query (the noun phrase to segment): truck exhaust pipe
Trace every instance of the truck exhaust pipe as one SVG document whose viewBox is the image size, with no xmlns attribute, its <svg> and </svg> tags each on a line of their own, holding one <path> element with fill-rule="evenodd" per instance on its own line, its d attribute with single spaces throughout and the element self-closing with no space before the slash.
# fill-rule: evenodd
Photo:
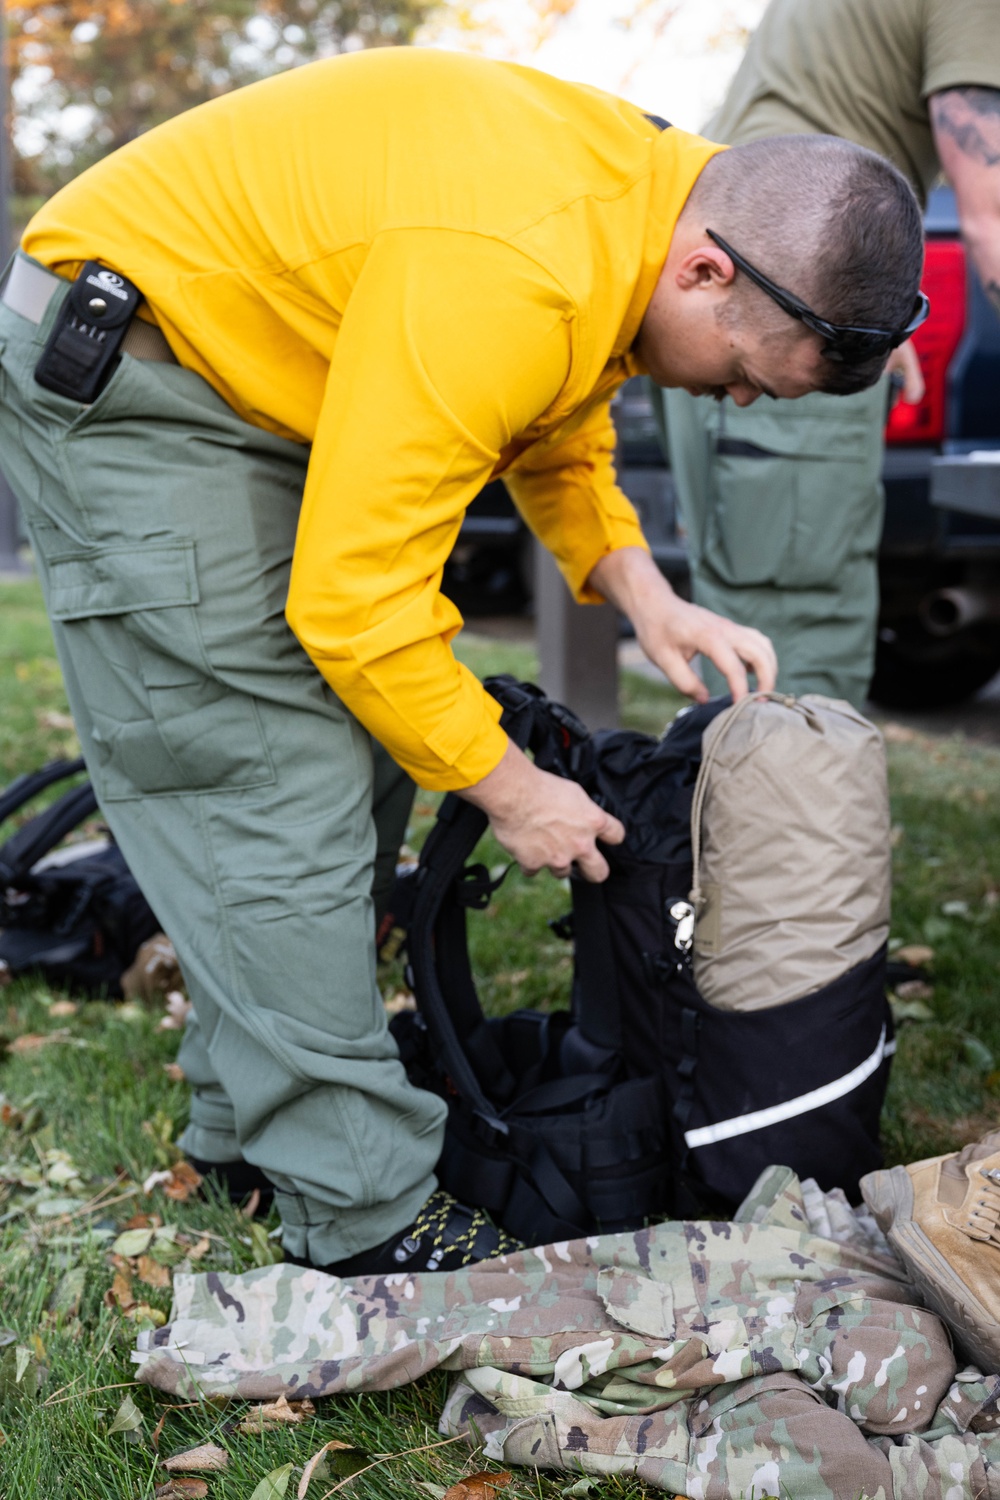
<svg viewBox="0 0 1000 1500">
<path fill-rule="evenodd" d="M 928 633 L 940 638 L 946 638 L 973 624 L 1000 619 L 1000 597 L 989 592 L 971 588 L 943 588 L 929 593 L 921 599 L 918 609 L 919 616 Z"/>
</svg>

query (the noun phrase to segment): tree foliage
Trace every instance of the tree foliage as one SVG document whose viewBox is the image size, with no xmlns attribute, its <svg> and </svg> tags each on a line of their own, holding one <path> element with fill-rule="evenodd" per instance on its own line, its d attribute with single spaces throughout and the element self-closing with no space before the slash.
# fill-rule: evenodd
<svg viewBox="0 0 1000 1500">
<path fill-rule="evenodd" d="M 8 55 L 15 100 L 15 186 L 22 194 L 50 190 L 94 161 L 167 118 L 240 85 L 315 57 L 358 48 L 408 43 L 430 8 L 430 0 L 7 0 Z"/>
</svg>

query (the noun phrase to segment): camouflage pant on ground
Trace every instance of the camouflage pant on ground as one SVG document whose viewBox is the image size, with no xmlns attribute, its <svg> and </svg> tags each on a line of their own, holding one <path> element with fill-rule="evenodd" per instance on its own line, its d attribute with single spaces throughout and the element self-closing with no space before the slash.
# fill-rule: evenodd
<svg viewBox="0 0 1000 1500">
<path fill-rule="evenodd" d="M 594 1475 L 635 1474 L 654 1486 L 698 1500 L 755 1500 L 778 1493 L 810 1500 L 962 1500 L 1000 1496 L 999 1378 L 974 1371 L 957 1372 L 945 1328 L 920 1306 L 877 1230 L 850 1212 L 843 1199 L 801 1184 L 787 1168 L 771 1168 L 731 1223 L 667 1223 L 644 1231 L 547 1246 L 455 1273 L 361 1279 L 351 1284 L 282 1265 L 238 1276 L 177 1277 L 173 1322 L 140 1338 L 140 1379 L 170 1392 L 252 1397 L 301 1396 L 400 1386 L 437 1366 L 461 1372 L 441 1418 L 444 1432 L 477 1431 L 496 1461 Z"/>
</svg>

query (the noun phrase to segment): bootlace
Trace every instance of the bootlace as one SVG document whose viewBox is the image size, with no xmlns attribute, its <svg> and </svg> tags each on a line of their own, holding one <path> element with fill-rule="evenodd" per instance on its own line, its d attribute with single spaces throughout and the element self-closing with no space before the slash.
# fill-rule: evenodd
<svg viewBox="0 0 1000 1500">
<path fill-rule="evenodd" d="M 1000 1168 L 981 1168 L 980 1175 L 984 1181 L 977 1198 L 969 1210 L 965 1231 L 970 1238 L 982 1241 L 988 1241 L 1000 1247 Z"/>
<path fill-rule="evenodd" d="M 427 1238 L 431 1247 L 427 1262 L 427 1269 L 437 1269 L 446 1254 L 453 1269 L 484 1259 L 480 1237 L 485 1233 L 496 1240 L 495 1248 L 490 1249 L 489 1258 L 516 1252 L 524 1248 L 521 1242 L 493 1224 L 483 1210 L 467 1208 L 443 1190 L 437 1190 L 427 1201 L 418 1213 L 409 1233 L 396 1252 L 396 1258 L 401 1261 L 413 1255 Z"/>
</svg>

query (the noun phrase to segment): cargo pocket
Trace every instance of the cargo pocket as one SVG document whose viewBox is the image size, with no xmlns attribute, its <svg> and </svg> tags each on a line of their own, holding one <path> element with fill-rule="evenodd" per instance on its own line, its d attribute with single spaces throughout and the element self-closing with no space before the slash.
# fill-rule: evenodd
<svg viewBox="0 0 1000 1500">
<path fill-rule="evenodd" d="M 856 398 L 805 397 L 792 412 L 751 409 L 731 411 L 726 403 L 708 466 L 708 508 L 703 546 L 703 560 L 723 583 L 733 587 L 772 586 L 784 589 L 837 588 L 850 558 L 876 550 L 882 522 L 881 459 L 881 389 Z"/>
<path fill-rule="evenodd" d="M 106 548 L 52 558 L 49 567 L 49 610 L 88 713 L 82 731 L 91 740 L 90 759 L 102 798 L 113 801 L 148 795 L 250 788 L 274 782 L 274 773 L 253 698 L 226 685 L 212 673 L 195 614 L 199 599 L 194 543 L 170 541 Z"/>
</svg>

